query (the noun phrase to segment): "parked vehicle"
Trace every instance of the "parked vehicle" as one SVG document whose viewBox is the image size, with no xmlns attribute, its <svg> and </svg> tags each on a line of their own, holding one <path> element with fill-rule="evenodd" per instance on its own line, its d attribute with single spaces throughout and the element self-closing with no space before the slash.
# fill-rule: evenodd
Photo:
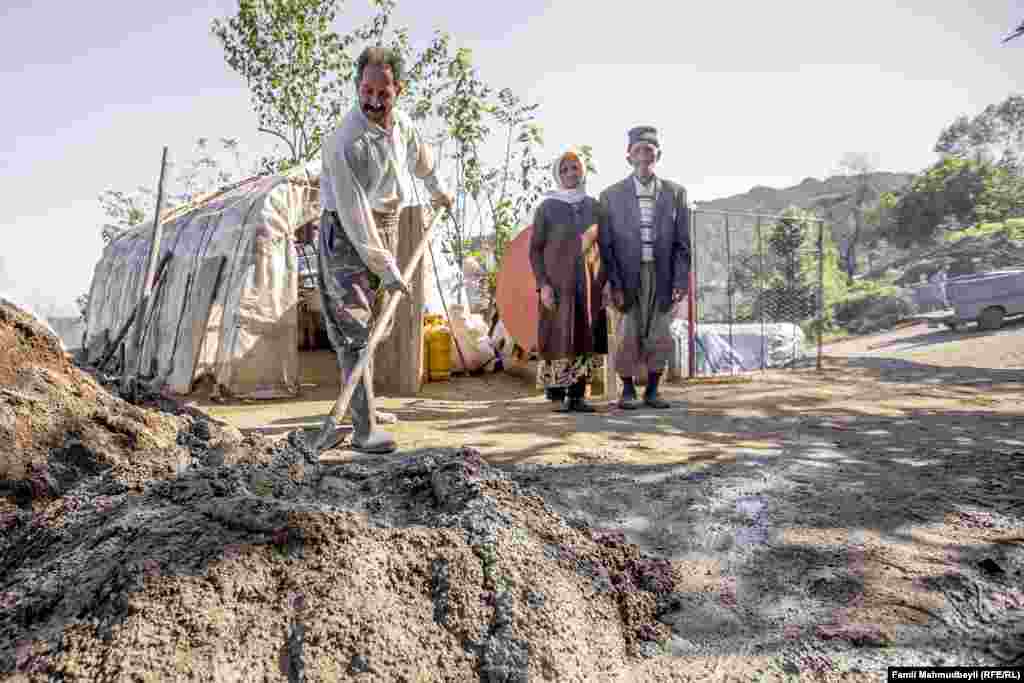
<svg viewBox="0 0 1024 683">
<path fill-rule="evenodd" d="M 946 294 L 954 314 L 938 321 L 953 329 L 969 322 L 976 322 L 981 330 L 998 330 L 1006 318 L 1024 314 L 1024 269 L 995 271 L 952 278 L 945 283 Z"/>
</svg>

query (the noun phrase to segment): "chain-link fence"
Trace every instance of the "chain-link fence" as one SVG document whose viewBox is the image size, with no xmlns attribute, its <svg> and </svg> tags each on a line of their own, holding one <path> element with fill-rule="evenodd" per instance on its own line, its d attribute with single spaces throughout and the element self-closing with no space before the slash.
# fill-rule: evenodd
<svg viewBox="0 0 1024 683">
<path fill-rule="evenodd" d="M 679 373 L 693 376 L 740 372 L 801 365 L 815 357 L 820 369 L 820 348 L 824 317 L 822 302 L 824 273 L 823 244 L 825 221 L 801 212 L 778 215 L 691 209 L 691 243 L 693 270 L 692 300 L 689 311 L 695 325 L 680 320 L 677 330 L 680 341 Z"/>
</svg>

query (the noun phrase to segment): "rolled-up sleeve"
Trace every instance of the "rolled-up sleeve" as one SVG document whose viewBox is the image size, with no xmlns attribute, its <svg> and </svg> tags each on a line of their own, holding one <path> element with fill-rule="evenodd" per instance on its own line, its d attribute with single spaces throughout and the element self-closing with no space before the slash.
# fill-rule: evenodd
<svg viewBox="0 0 1024 683">
<path fill-rule="evenodd" d="M 408 162 L 415 176 L 424 181 L 425 186 L 433 198 L 445 193 L 447 189 L 437 173 L 437 166 L 435 156 L 431 147 L 423 138 L 415 126 L 410 125 L 408 140 Z"/>
</svg>

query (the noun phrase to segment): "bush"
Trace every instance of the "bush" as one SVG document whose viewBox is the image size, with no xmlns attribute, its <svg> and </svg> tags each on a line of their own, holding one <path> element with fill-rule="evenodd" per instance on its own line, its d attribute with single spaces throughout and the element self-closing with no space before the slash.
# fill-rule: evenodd
<svg viewBox="0 0 1024 683">
<path fill-rule="evenodd" d="M 1007 238 L 1017 241 L 1024 241 L 1024 218 L 1012 218 L 1003 222 L 985 223 L 979 223 L 966 229 L 948 232 L 943 235 L 943 240 L 948 243 L 955 243 L 966 238 L 976 238 L 1004 234 Z"/>
<path fill-rule="evenodd" d="M 882 281 L 870 280 L 860 280 L 851 285 L 845 296 L 835 303 L 833 312 L 836 323 L 853 332 L 866 332 L 884 329 L 917 312 L 917 308 L 912 297 L 908 291 Z"/>
</svg>

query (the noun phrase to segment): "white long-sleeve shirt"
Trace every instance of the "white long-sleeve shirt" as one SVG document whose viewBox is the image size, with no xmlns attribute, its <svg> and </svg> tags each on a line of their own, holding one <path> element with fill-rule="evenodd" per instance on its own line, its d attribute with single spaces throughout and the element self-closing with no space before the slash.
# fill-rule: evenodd
<svg viewBox="0 0 1024 683">
<path fill-rule="evenodd" d="M 393 256 L 382 244 L 371 211 L 391 212 L 413 205 L 426 203 L 428 199 L 444 193 L 444 187 L 437 175 L 434 155 L 406 113 L 395 109 L 393 127 L 389 132 L 369 120 L 356 105 L 345 117 L 339 127 L 329 137 L 324 146 L 321 180 L 321 204 L 324 210 L 337 212 L 348 237 L 370 270 L 384 279 L 401 277 Z M 412 176 L 423 180 L 430 197 L 418 196 Z"/>
</svg>

